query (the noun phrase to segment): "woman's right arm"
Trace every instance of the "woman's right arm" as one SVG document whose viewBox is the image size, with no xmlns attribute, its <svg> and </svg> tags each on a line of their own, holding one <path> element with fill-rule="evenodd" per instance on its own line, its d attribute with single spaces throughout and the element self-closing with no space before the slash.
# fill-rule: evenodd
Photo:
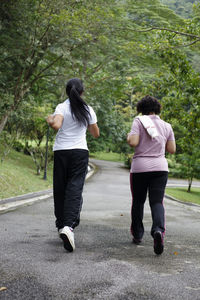
<svg viewBox="0 0 200 300">
<path fill-rule="evenodd" d="M 51 127 L 56 130 L 59 130 L 61 128 L 63 121 L 64 118 L 63 115 L 57 114 L 55 115 L 49 115 L 47 118 L 47 122 L 50 126 Z"/>
<path fill-rule="evenodd" d="M 130 147 L 135 147 L 139 144 L 140 140 L 140 128 L 141 124 L 139 120 L 140 119 L 135 118 L 133 121 L 130 133 L 128 133 L 127 138 L 127 143 L 128 143 Z"/>
<path fill-rule="evenodd" d="M 127 143 L 132 147 L 136 147 L 139 143 L 140 139 L 139 135 L 131 134 L 133 135 L 128 134 L 127 139 Z"/>
</svg>

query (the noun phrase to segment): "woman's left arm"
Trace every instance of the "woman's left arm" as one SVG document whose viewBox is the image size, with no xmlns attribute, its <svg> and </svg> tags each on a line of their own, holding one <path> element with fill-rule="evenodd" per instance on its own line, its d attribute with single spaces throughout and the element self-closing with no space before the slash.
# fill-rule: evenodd
<svg viewBox="0 0 200 300">
<path fill-rule="evenodd" d="M 88 126 L 88 130 L 94 138 L 98 138 L 100 134 L 98 125 L 97 124 L 96 122 L 95 124 L 91 124 Z"/>
</svg>

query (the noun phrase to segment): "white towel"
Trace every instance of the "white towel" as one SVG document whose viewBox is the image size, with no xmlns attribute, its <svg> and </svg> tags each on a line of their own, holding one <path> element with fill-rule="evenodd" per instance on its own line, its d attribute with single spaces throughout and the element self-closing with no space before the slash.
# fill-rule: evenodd
<svg viewBox="0 0 200 300">
<path fill-rule="evenodd" d="M 159 135 L 157 130 L 153 122 L 149 116 L 145 115 L 141 116 L 137 116 L 136 118 L 138 118 L 141 122 L 144 127 L 147 131 L 149 135 L 153 138 L 157 137 Z"/>
</svg>

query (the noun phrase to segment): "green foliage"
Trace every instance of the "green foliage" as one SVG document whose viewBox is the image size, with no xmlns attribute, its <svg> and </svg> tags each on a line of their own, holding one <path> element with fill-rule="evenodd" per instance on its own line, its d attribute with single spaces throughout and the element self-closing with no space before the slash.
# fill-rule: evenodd
<svg viewBox="0 0 200 300">
<path fill-rule="evenodd" d="M 175 135 L 177 140 L 178 150 L 177 162 L 181 164 L 181 174 L 188 178 L 189 184 L 188 190 L 190 190 L 193 178 L 198 176 L 199 171 L 198 167 L 200 155 L 199 149 L 200 115 L 200 101 L 199 94 L 200 96 L 199 74 L 194 71 L 187 59 L 187 56 L 180 50 L 167 49 L 163 52 L 163 48 L 160 52 L 165 68 L 165 72 L 159 72 L 159 78 L 163 79 L 156 83 L 152 89 L 152 90 L 156 89 L 157 97 L 161 99 L 163 109 L 162 114 L 163 118 L 170 122 L 174 127 Z"/>
<path fill-rule="evenodd" d="M 161 0 L 161 2 L 176 12 L 176 14 L 180 15 L 185 18 L 188 18 L 192 16 L 193 6 L 199 2 L 195 0 Z"/>
<path fill-rule="evenodd" d="M 129 9 L 130 18 L 138 24 L 144 26 L 162 26 L 169 25 L 169 20 L 171 24 L 183 23 L 183 22 L 182 18 L 178 17 L 172 10 L 167 8 L 166 6 L 161 4 L 161 1 L 157 0 L 151 1 L 146 0 L 142 1 L 134 1 L 134 2 L 130 0 L 131 1 L 127 1 Z"/>
<path fill-rule="evenodd" d="M 104 62 L 104 57 L 110 41 L 111 32 L 103 22 L 113 23 L 118 13 L 115 8 L 115 16 L 109 6 L 114 2 L 110 0 L 110 5 L 104 1 L 99 4 L 94 0 L 92 4 L 87 1 L 83 1 L 72 4 L 72 1 L 63 0 L 47 2 L 45 1 L 28 1 L 18 0 L 17 3 L 13 1 L 1 1 L 1 31 L 2 37 L 1 56 L 2 60 L 1 69 L 3 76 L 0 80 L 1 84 L 0 87 L 3 98 L 1 117 L 17 109 L 24 100 L 27 93 L 38 94 L 38 89 L 47 94 L 52 91 L 53 94 L 60 94 L 55 90 L 55 86 L 60 81 L 66 80 L 66 70 L 67 68 L 69 77 L 75 76 L 84 77 L 89 76 L 98 69 L 98 65 Z M 6 101 L 9 97 L 10 101 Z"/>
<path fill-rule="evenodd" d="M 24 102 L 22 106 L 22 110 L 17 111 L 12 113 L 11 117 L 8 121 L 6 125 L 7 133 L 12 138 L 11 140 L 13 141 L 11 147 L 19 152 L 23 152 L 26 154 L 31 155 L 32 158 L 37 170 L 37 174 L 40 175 L 41 170 L 44 170 L 45 147 L 47 128 L 47 124 L 45 118 L 49 112 L 49 107 L 37 105 L 31 102 L 31 98 L 29 102 Z M 51 129 L 49 139 L 49 162 L 52 158 L 52 142 L 54 135 L 53 129 L 52 131 Z M 9 147 L 8 138 L 6 140 L 5 135 L 3 140 L 7 148 Z"/>
<path fill-rule="evenodd" d="M 66 99 L 64 84 L 71 77 L 81 77 L 85 84 L 85 92 L 84 97 L 87 103 L 92 105 L 97 114 L 101 135 L 99 139 L 95 140 L 88 134 L 88 141 L 89 149 L 93 151 L 102 150 L 127 154 L 131 152 L 126 143 L 126 135 L 130 128 L 132 120 L 136 113 L 135 104 L 144 94 L 152 94 L 161 100 L 163 107 L 162 117 L 173 124 L 178 144 L 177 153 L 182 155 L 186 154 L 198 161 L 199 155 L 197 150 L 199 141 L 197 134 L 199 130 L 199 76 L 200 6 L 196 4 L 193 8 L 193 15 L 187 15 L 187 21 L 184 14 L 191 9 L 191 1 L 171 0 L 167 2 L 163 0 L 161 5 L 159 0 L 133 1 L 129 0 L 119 1 L 112 0 L 90 1 L 54 0 L 50 1 L 42 0 L 23 0 L 11 1 L 2 0 L 0 6 L 0 24 L 1 42 L 0 51 L 1 57 L 0 90 L 1 95 L 0 112 L 0 134 L 5 127 L 3 134 L 5 146 L 4 157 L 14 143 L 17 149 L 16 141 L 20 140 L 35 153 L 35 162 L 41 155 L 39 149 L 43 150 L 46 132 L 45 117 L 55 109 L 56 105 Z M 184 13 L 178 15 L 174 12 L 181 11 L 180 3 L 184 8 Z M 50 142 L 54 139 L 55 133 L 51 131 Z M 194 145 L 192 152 L 190 144 Z M 176 7 L 175 11 L 170 10 Z"/>
<path fill-rule="evenodd" d="M 93 158 L 101 160 L 111 161 L 118 162 L 123 162 L 123 156 L 122 154 L 111 152 L 113 151 L 107 152 L 102 152 L 99 151 L 95 152 L 90 152 L 90 157 Z"/>
<path fill-rule="evenodd" d="M 183 172 L 182 166 L 180 162 L 177 162 L 176 156 L 174 155 L 168 155 L 167 159 L 168 163 L 169 171 L 169 177 L 176 178 L 184 178 L 182 179 L 186 178 L 186 174 L 187 173 Z"/>
<path fill-rule="evenodd" d="M 124 162 L 125 166 L 129 169 L 131 168 L 132 158 L 133 158 L 133 154 L 126 154 L 124 157 Z"/>
</svg>

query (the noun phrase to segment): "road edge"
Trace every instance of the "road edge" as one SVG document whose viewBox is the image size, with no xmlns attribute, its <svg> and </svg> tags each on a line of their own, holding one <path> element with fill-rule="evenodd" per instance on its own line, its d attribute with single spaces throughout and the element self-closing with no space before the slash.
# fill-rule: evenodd
<svg viewBox="0 0 200 300">
<path fill-rule="evenodd" d="M 166 194 L 165 194 L 164 198 L 165 196 L 165 198 L 179 203 L 183 204 L 187 206 L 199 207 L 200 209 L 200 205 L 195 203 L 189 202 L 185 202 L 173 197 Z"/>
<path fill-rule="evenodd" d="M 47 190 L 40 191 L 38 192 L 34 192 L 22 195 L 4 199 L 0 200 L 0 214 L 6 213 L 14 210 L 20 207 L 31 205 L 37 202 L 47 200 L 53 197 L 53 192 L 52 188 Z M 89 170 L 86 176 L 86 181 L 90 179 L 97 171 L 98 170 L 97 166 L 93 163 L 89 162 L 88 167 L 89 165 Z"/>
</svg>

